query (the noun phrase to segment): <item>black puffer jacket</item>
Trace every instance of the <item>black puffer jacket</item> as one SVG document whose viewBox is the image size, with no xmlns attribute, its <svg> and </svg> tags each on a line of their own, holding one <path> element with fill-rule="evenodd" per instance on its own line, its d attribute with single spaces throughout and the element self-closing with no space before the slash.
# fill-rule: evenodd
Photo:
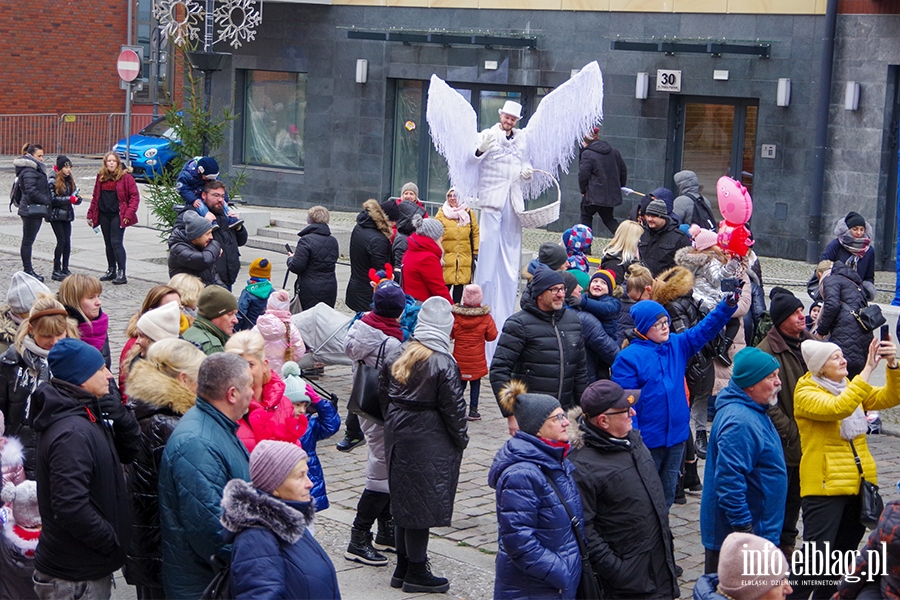
<svg viewBox="0 0 900 600">
<path fill-rule="evenodd" d="M 158 493 L 159 468 L 165 445 L 184 413 L 194 405 L 195 395 L 146 361 L 139 361 L 131 371 L 128 381 L 128 391 L 141 432 L 141 446 L 135 461 L 126 467 L 126 479 L 134 515 L 132 542 L 125 560 L 124 575 L 129 584 L 139 586 L 160 586 L 162 578 L 161 539 Z"/>
<path fill-rule="evenodd" d="M 391 374 L 392 366 L 406 348 L 405 344 L 393 351 L 386 359 L 380 376 L 380 395 L 384 416 L 385 453 L 391 494 L 391 512 L 397 526 L 418 529 L 447 526 L 451 523 L 462 455 L 468 443 L 466 407 L 458 365 L 451 355 L 438 352 L 414 366 L 406 384 L 399 383 Z"/>
<path fill-rule="evenodd" d="M 219 276 L 216 267 L 221 248 L 220 242 L 213 238 L 204 250 L 198 249 L 187 237 L 183 228 L 175 226 L 168 240 L 169 251 L 168 262 L 168 270 L 170 278 L 179 273 L 185 273 L 200 278 L 205 285 L 223 285 L 223 282 Z"/>
<path fill-rule="evenodd" d="M 580 152 L 578 179 L 580 191 L 584 198 L 582 204 L 606 207 L 613 207 L 621 205 L 623 201 L 621 187 L 625 186 L 627 178 L 627 168 L 619 152 L 607 142 L 602 140 L 595 140 Z"/>
<path fill-rule="evenodd" d="M 675 266 L 675 254 L 678 249 L 692 245 L 690 237 L 680 230 L 677 224 L 671 219 L 667 217 L 667 223 L 659 230 L 653 230 L 646 226 L 638 244 L 639 253 L 642 264 L 650 270 L 651 274 L 655 277 L 667 269 Z"/>
<path fill-rule="evenodd" d="M 830 275 L 822 281 L 823 303 L 816 332 L 824 336 L 829 336 L 829 340 L 840 347 L 848 364 L 847 368 L 851 374 L 860 372 L 865 364 L 868 352 L 868 346 L 873 338 L 873 334 L 864 332 L 851 312 L 856 312 L 867 305 L 866 296 L 862 288 L 862 279 L 858 273 L 841 262 L 835 262 Z"/>
<path fill-rule="evenodd" d="M 248 230 L 243 225 L 237 230 L 228 228 L 228 218 L 224 215 L 217 216 L 218 229 L 214 230 L 213 235 L 214 240 L 218 241 L 223 250 L 222 254 L 218 259 L 216 267 L 217 273 L 229 290 L 238 278 L 241 268 L 239 247 L 246 245 L 248 238 Z"/>
<path fill-rule="evenodd" d="M 22 190 L 22 195 L 17 213 L 21 217 L 29 217 L 29 206 L 33 204 L 51 207 L 51 198 L 46 171 L 42 163 L 30 155 L 25 155 L 14 160 L 15 173 L 19 180 Z"/>
<path fill-rule="evenodd" d="M 521 301 L 522 310 L 509 317 L 504 324 L 490 368 L 490 382 L 496 398 L 502 388 L 510 379 L 518 379 L 524 382 L 529 392 L 548 394 L 558 399 L 564 408 L 570 408 L 580 402 L 581 395 L 587 384 L 586 356 L 581 323 L 576 314 L 564 307 L 557 311 L 548 313 L 540 310 L 531 296 L 530 285 L 523 294 Z M 511 416 L 504 412 L 505 417 Z"/>
<path fill-rule="evenodd" d="M 351 272 L 346 291 L 346 304 L 352 311 L 363 312 L 371 310 L 373 292 L 368 274 L 370 269 L 382 270 L 386 264 L 391 264 L 391 227 L 386 215 L 375 200 L 367 200 L 363 205 L 363 210 L 357 215 L 357 224 L 351 233 L 349 254 L 351 263 Z"/>
<path fill-rule="evenodd" d="M 46 360 L 26 348 L 20 355 L 15 346 L 10 346 L 0 359 L 0 409 L 5 419 L 6 435 L 18 437 L 24 448 L 24 469 L 28 479 L 35 479 L 35 456 L 37 437 L 32 427 L 32 419 L 26 414 L 33 390 L 41 383 L 49 380 L 50 376 Z"/>
<path fill-rule="evenodd" d="M 662 486 L 652 458 L 637 429 L 630 431 L 624 439 L 616 439 L 587 423 L 579 415 L 578 426 L 570 428 L 572 448 L 569 458 L 576 468 L 574 477 L 579 489 L 584 512 L 585 535 L 592 564 L 607 598 L 676 598 L 680 596 L 675 569 L 672 538 Z"/>
<path fill-rule="evenodd" d="M 49 179 L 49 185 L 51 200 L 51 206 L 50 215 L 47 220 L 51 222 L 70 221 L 74 221 L 75 217 L 74 205 L 71 202 L 71 197 L 75 195 L 76 187 L 73 177 L 69 176 L 65 181 L 65 187 L 61 194 L 57 194 L 55 186 L 55 178 Z M 83 199 L 78 195 L 76 205 L 80 205 Z"/>
<path fill-rule="evenodd" d="M 339 246 L 337 241 L 331 234 L 329 226 L 324 223 L 312 223 L 298 233 L 299 239 L 293 255 L 287 259 L 287 265 L 290 271 L 298 275 L 295 287 L 299 287 L 299 297 L 302 309 L 306 310 L 322 302 L 333 308 L 337 298 L 337 280 L 334 268 L 339 257 Z"/>
</svg>

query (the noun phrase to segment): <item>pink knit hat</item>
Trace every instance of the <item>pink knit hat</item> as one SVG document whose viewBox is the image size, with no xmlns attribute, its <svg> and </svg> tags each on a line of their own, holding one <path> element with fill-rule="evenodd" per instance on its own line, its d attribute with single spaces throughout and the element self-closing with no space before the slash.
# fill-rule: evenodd
<svg viewBox="0 0 900 600">
<path fill-rule="evenodd" d="M 728 597 L 740 600 L 756 600 L 773 588 L 779 586 L 789 572 L 789 562 L 781 551 L 769 541 L 753 534 L 736 532 L 728 535 L 723 542 L 720 552 L 718 565 L 719 589 Z M 744 569 L 748 562 L 745 557 L 746 552 L 759 553 L 756 555 L 769 558 L 764 560 L 766 567 L 759 566 L 751 573 L 745 573 Z"/>
<path fill-rule="evenodd" d="M 254 487 L 270 494 L 283 483 L 294 468 L 299 462 L 308 458 L 307 453 L 296 444 L 281 441 L 263 440 L 256 446 L 251 454 L 249 464 L 251 480 Z"/>
<path fill-rule="evenodd" d="M 698 250 L 705 250 L 717 245 L 717 234 L 710 230 L 704 229 L 695 224 L 689 228 L 689 233 L 693 241 L 694 248 Z"/>
<path fill-rule="evenodd" d="M 481 306 L 483 299 L 483 292 L 481 287 L 476 284 L 469 284 L 464 287 L 461 299 L 462 305 L 468 307 L 477 307 Z"/>
</svg>

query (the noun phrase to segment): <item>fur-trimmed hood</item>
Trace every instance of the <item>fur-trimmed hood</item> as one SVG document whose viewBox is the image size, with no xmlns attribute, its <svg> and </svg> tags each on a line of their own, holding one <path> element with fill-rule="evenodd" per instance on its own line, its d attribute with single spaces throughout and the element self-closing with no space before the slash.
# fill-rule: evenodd
<svg viewBox="0 0 900 600">
<path fill-rule="evenodd" d="M 676 299 L 684 296 L 692 294 L 694 283 L 694 274 L 688 269 L 681 266 L 675 266 L 665 271 L 657 277 L 653 286 L 652 299 L 664 306 Z"/>
<path fill-rule="evenodd" d="M 575 406 L 567 411 L 567 418 L 571 425 L 567 428 L 568 440 L 571 450 L 575 450 L 584 446 L 583 432 L 580 430 L 579 421 L 583 414 L 583 409 L 579 406 Z"/>
<path fill-rule="evenodd" d="M 33 168 L 39 171 L 43 171 L 37 160 L 29 156 L 22 156 L 13 160 L 13 166 L 17 168 Z"/>
<path fill-rule="evenodd" d="M 233 479 L 227 483 L 224 489 L 221 504 L 223 511 L 220 521 L 226 529 L 236 534 L 250 528 L 264 528 L 270 530 L 277 537 L 287 543 L 294 544 L 303 536 L 314 519 L 314 503 L 287 503 L 255 488 L 249 483 L 240 479 Z"/>
<path fill-rule="evenodd" d="M 364 210 L 357 218 L 357 222 L 361 225 L 367 220 L 371 220 L 377 229 L 389 239 L 393 236 L 393 231 L 387 216 L 377 201 L 373 199 L 369 199 L 364 202 L 362 206 Z"/>
<path fill-rule="evenodd" d="M 129 396 L 142 401 L 152 406 L 160 408 L 166 408 L 183 415 L 195 404 L 196 395 L 178 383 L 178 381 L 164 374 L 146 360 L 141 360 L 135 364 L 128 377 L 126 387 Z"/>
<path fill-rule="evenodd" d="M 452 314 L 458 314 L 462 316 L 470 316 L 475 317 L 490 314 L 491 310 L 489 305 L 484 305 L 477 307 L 466 307 L 461 304 L 454 304 L 451 308 Z"/>
<path fill-rule="evenodd" d="M 687 268 L 695 274 L 707 266 L 712 261 L 716 259 L 713 253 L 705 251 L 699 251 L 691 247 L 684 247 L 675 252 L 675 263 L 680 266 Z"/>
</svg>

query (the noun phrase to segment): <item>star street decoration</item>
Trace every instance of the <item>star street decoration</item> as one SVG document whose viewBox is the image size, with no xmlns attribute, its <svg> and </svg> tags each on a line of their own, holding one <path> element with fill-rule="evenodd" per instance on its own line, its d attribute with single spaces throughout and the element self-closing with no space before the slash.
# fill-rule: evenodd
<svg viewBox="0 0 900 600">
<path fill-rule="evenodd" d="M 212 17 L 219 30 L 215 42 L 208 38 L 205 45 L 225 41 L 235 48 L 255 39 L 256 28 L 262 21 L 262 0 L 206 0 L 207 9 L 212 10 Z M 155 0 L 153 10 L 154 17 L 158 20 L 161 34 L 170 38 L 175 45 L 182 46 L 189 42 L 201 40 L 200 32 L 202 24 L 207 17 L 205 9 L 198 0 Z M 206 35 L 212 38 L 212 27 L 208 24 Z"/>
<path fill-rule="evenodd" d="M 262 21 L 261 12 L 256 8 L 257 0 L 221 0 L 214 13 L 215 23 L 221 27 L 217 41 L 227 41 L 234 48 L 240 47 L 243 41 L 254 41 L 257 27 Z"/>
<path fill-rule="evenodd" d="M 158 21 L 161 34 L 172 39 L 176 45 L 183 46 L 186 42 L 199 40 L 199 23 L 203 21 L 204 10 L 196 0 L 156 0 L 153 7 L 154 16 Z"/>
</svg>

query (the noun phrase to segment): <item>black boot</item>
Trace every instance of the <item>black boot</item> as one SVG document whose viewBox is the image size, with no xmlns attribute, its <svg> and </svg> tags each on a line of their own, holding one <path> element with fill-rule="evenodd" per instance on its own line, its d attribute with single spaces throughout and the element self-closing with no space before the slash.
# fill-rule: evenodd
<svg viewBox="0 0 900 600">
<path fill-rule="evenodd" d="M 679 476 L 675 494 L 674 503 L 681 505 L 686 504 L 686 498 L 682 481 L 682 476 Z"/>
<path fill-rule="evenodd" d="M 123 269 L 118 270 L 116 278 L 112 280 L 113 285 L 118 285 L 127 284 L 126 271 Z"/>
<path fill-rule="evenodd" d="M 697 467 L 697 460 L 684 463 L 684 472 L 682 482 L 683 488 L 688 491 L 695 492 L 700 492 L 703 488 L 702 483 L 699 477 Z"/>
<path fill-rule="evenodd" d="M 437 577 L 432 574 L 429 562 L 427 560 L 419 563 L 409 561 L 406 575 L 401 589 L 405 592 L 446 593 L 449 589 L 450 585 L 448 579 L 441 577 Z"/>
<path fill-rule="evenodd" d="M 63 271 L 55 267 L 51 276 L 51 280 L 60 282 L 64 280 L 66 276 Z"/>
<path fill-rule="evenodd" d="M 111 281 L 116 278 L 116 273 L 115 269 L 111 268 L 109 268 L 105 274 L 98 279 L 101 281 Z"/>
<path fill-rule="evenodd" d="M 339 442 L 336 446 L 337 450 L 344 452 L 349 452 L 354 448 L 361 444 L 365 441 L 364 437 L 360 436 L 359 438 L 353 438 L 348 435 L 345 435 L 345 438 Z"/>
<path fill-rule="evenodd" d="M 373 543 L 373 547 L 378 550 L 384 552 L 396 552 L 395 539 L 395 530 L 392 518 L 378 518 L 378 530 Z"/>
<path fill-rule="evenodd" d="M 722 338 L 718 344 L 716 357 L 724 366 L 728 367 L 732 366 L 732 360 L 729 354 L 730 349 L 733 344 L 733 340 L 728 338 Z"/>
<path fill-rule="evenodd" d="M 392 588 L 400 589 L 402 587 L 408 571 L 408 559 L 406 555 L 398 553 L 397 556 L 397 565 L 391 579 L 390 584 Z"/>
<path fill-rule="evenodd" d="M 65 267 L 61 269 L 61 273 L 65 276 L 68 276 L 72 274 L 68 267 L 68 265 L 65 266 Z"/>
<path fill-rule="evenodd" d="M 708 444 L 707 431 L 698 431 L 695 438 L 695 450 L 697 457 L 702 459 L 706 459 Z"/>
<path fill-rule="evenodd" d="M 33 277 L 39 281 L 43 283 L 44 279 L 41 275 L 37 274 L 32 268 L 30 269 L 25 269 L 24 272 L 29 275 Z"/>
<path fill-rule="evenodd" d="M 351 531 L 351 540 L 344 555 L 346 559 L 368 565 L 375 566 L 386 566 L 388 562 L 386 557 L 376 551 L 371 544 L 372 536 L 371 532 L 360 529 L 354 528 Z"/>
</svg>

